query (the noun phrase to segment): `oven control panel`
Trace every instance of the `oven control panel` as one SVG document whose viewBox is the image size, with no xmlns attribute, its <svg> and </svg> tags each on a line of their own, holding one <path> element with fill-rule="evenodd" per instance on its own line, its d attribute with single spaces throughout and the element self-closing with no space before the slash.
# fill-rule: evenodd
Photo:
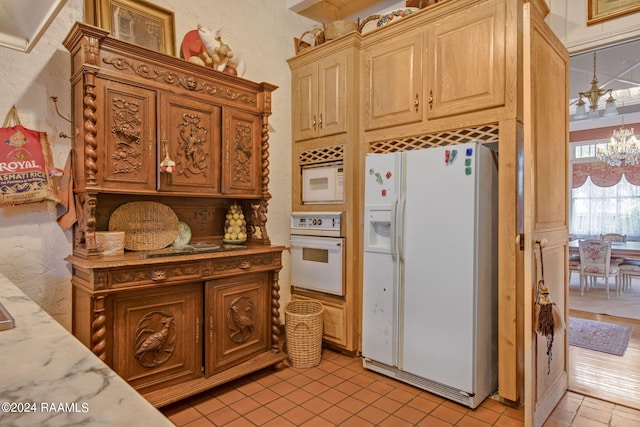
<svg viewBox="0 0 640 427">
<path fill-rule="evenodd" d="M 291 234 L 311 235 L 322 236 L 342 236 L 342 212 L 293 212 L 291 215 Z"/>
</svg>

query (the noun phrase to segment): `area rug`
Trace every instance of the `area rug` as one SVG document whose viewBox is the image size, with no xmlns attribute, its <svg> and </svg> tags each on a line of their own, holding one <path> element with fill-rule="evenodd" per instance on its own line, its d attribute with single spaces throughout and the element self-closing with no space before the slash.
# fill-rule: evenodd
<svg viewBox="0 0 640 427">
<path fill-rule="evenodd" d="M 573 317 L 569 317 L 568 333 L 569 337 L 569 345 L 620 356 L 624 355 L 628 345 L 632 330 L 630 326 L 616 324 Z"/>
</svg>

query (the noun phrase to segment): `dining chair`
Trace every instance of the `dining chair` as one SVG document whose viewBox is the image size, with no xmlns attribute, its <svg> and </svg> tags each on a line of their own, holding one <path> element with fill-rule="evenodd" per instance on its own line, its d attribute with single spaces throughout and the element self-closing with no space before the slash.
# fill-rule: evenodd
<svg viewBox="0 0 640 427">
<path fill-rule="evenodd" d="M 584 295 L 584 290 L 587 284 L 588 279 L 592 285 L 595 284 L 598 278 L 603 278 L 605 282 L 607 297 L 608 300 L 610 296 L 609 283 L 609 279 L 614 277 L 616 295 L 620 295 L 620 286 L 619 267 L 611 264 L 611 242 L 602 240 L 579 240 L 580 262 L 581 267 L 580 272 L 580 287 L 581 295 Z"/>
<path fill-rule="evenodd" d="M 640 265 L 636 262 L 629 262 L 625 261 L 619 265 L 619 270 L 621 282 L 621 291 L 627 290 L 631 288 L 632 282 L 633 277 L 640 277 Z"/>
<path fill-rule="evenodd" d="M 627 234 L 611 233 L 607 233 L 605 234 L 600 234 L 600 240 L 608 241 L 613 242 L 627 242 Z M 624 257 L 613 257 L 611 262 L 618 265 L 621 264 L 625 261 Z"/>
</svg>

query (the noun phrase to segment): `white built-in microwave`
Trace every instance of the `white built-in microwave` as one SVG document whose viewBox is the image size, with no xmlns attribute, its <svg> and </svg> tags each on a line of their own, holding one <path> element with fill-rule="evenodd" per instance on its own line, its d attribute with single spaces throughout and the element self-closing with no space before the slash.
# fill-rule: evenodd
<svg viewBox="0 0 640 427">
<path fill-rule="evenodd" d="M 339 204 L 344 202 L 343 181 L 344 171 L 342 162 L 334 162 L 318 165 L 302 166 L 302 204 Z"/>
</svg>

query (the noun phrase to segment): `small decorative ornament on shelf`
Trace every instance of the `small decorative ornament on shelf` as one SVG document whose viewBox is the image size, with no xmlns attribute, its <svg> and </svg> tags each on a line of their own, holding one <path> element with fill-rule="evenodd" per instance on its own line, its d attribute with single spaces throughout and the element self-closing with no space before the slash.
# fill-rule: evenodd
<svg viewBox="0 0 640 427">
<path fill-rule="evenodd" d="M 175 169 L 176 163 L 169 157 L 168 148 L 168 141 L 164 138 L 162 142 L 163 144 L 165 153 L 165 157 L 161 163 L 160 164 L 160 172 L 163 173 L 172 173 Z"/>
<path fill-rule="evenodd" d="M 597 159 L 606 163 L 611 166 L 632 165 L 637 165 L 640 160 L 640 147 L 634 133 L 634 128 L 625 128 L 623 124 L 620 129 L 614 131 L 609 143 L 602 144 L 598 147 L 596 155 Z"/>
</svg>

